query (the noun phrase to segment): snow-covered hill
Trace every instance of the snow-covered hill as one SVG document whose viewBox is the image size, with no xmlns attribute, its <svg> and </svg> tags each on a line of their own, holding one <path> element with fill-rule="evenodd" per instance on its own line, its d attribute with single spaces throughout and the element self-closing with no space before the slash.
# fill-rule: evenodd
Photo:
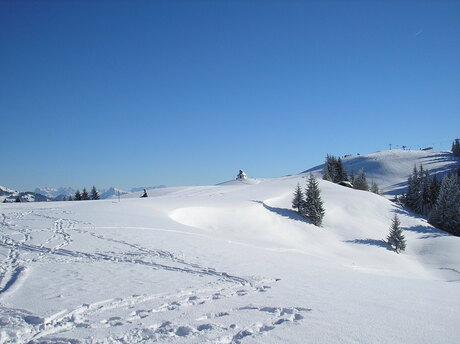
<svg viewBox="0 0 460 344">
<path fill-rule="evenodd" d="M 406 189 L 407 185 L 407 179 L 412 172 L 415 165 L 418 167 L 422 164 L 424 168 L 430 171 L 430 174 L 436 174 L 441 178 L 449 171 L 454 171 L 460 163 L 460 158 L 456 157 L 450 152 L 411 150 L 389 150 L 365 155 L 351 156 L 342 159 L 344 166 L 349 174 L 353 170 L 357 175 L 361 168 L 365 171 L 368 181 L 375 181 L 386 195 L 394 195 L 403 193 Z M 318 178 L 322 178 L 323 164 L 310 169 L 304 172 L 312 172 L 316 174 Z"/>
<path fill-rule="evenodd" d="M 213 186 L 164 188 L 150 191 L 149 198 L 71 202 L 0 204 L 0 256 L 2 260 L 0 274 L 0 343 L 244 343 L 457 343 L 460 333 L 460 239 L 430 226 L 425 220 L 375 194 L 346 188 L 326 181 L 319 181 L 326 210 L 323 228 L 314 227 L 290 210 L 292 194 L 297 183 L 305 186 L 306 174 L 280 178 L 229 182 Z M 383 241 L 388 233 L 392 215 L 399 214 L 407 243 L 407 251 L 401 254 L 389 250 Z M 404 170 L 395 166 L 395 172 Z"/>
</svg>

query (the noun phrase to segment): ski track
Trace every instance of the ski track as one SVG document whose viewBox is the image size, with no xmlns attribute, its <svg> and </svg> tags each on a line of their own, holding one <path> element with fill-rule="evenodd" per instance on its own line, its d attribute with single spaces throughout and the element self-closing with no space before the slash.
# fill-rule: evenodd
<svg viewBox="0 0 460 344">
<path fill-rule="evenodd" d="M 276 328 L 301 321 L 310 309 L 299 307 L 277 307 L 248 305 L 230 308 L 217 312 L 205 312 L 192 323 L 181 323 L 180 315 L 188 307 L 198 307 L 204 311 L 207 304 L 216 303 L 223 299 L 231 299 L 234 304 L 244 302 L 242 297 L 255 293 L 268 292 L 277 279 L 250 278 L 238 276 L 190 262 L 168 251 L 147 248 L 140 245 L 94 233 L 95 227 L 89 223 L 69 219 L 70 212 L 56 208 L 50 209 L 44 208 L 26 212 L 2 213 L 0 217 L 0 247 L 9 251 L 2 263 L 0 273 L 0 344 L 19 343 L 37 344 L 66 343 L 78 344 L 83 343 L 152 343 L 174 338 L 184 338 L 185 342 L 239 344 L 247 337 L 255 337 L 268 333 Z M 22 309 L 5 308 L 1 301 L 3 294 L 12 289 L 29 265 L 39 262 L 73 262 L 75 261 L 87 263 L 98 262 L 112 262 L 143 265 L 156 269 L 216 278 L 214 283 L 207 283 L 208 287 L 201 289 L 188 288 L 171 294 L 135 295 L 83 304 L 72 310 L 63 310 L 46 318 Z M 129 250 L 117 252 L 84 252 L 71 249 L 72 233 L 91 236 L 97 239 L 123 246 Z M 125 329 L 120 336 L 111 335 L 101 338 L 75 339 L 58 336 L 83 328 L 90 328 L 94 330 L 119 327 Z M 264 316 L 264 321 L 253 323 L 235 323 L 227 324 L 218 321 L 238 314 L 257 312 Z M 46 229 L 33 229 L 20 223 L 29 220 L 47 221 L 49 225 Z M 33 243 L 33 232 L 49 232 L 51 235 L 41 243 Z M 161 314 L 177 314 L 175 321 L 161 320 Z M 21 239 L 14 238 L 19 234 Z M 137 327 L 131 328 L 135 322 Z M 147 320 L 154 323 L 147 324 Z"/>
</svg>

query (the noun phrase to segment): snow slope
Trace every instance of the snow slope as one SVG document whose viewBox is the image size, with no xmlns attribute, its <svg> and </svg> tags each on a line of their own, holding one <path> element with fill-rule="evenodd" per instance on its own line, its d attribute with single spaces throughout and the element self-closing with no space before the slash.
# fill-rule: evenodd
<svg viewBox="0 0 460 344">
<path fill-rule="evenodd" d="M 132 199 L 22 204 L 0 204 L 0 256 L 2 260 L 0 275 L 0 343 L 361 343 L 457 343 L 460 335 L 460 239 L 430 226 L 427 222 L 375 194 L 346 188 L 319 180 L 326 211 L 324 226 L 319 228 L 307 223 L 290 210 L 291 195 L 297 183 L 307 184 L 303 174 L 280 178 L 227 183 L 212 186 L 154 189 L 146 199 Z M 407 241 L 407 252 L 398 255 L 383 244 L 395 212 L 399 214 Z"/>
<path fill-rule="evenodd" d="M 450 170 L 455 170 L 460 162 L 460 158 L 456 157 L 450 152 L 413 150 L 398 150 L 396 149 L 368 154 L 364 155 L 352 156 L 342 159 L 345 168 L 349 174 L 354 169 L 356 176 L 360 169 L 364 169 L 368 181 L 375 181 L 383 192 L 388 195 L 402 194 L 406 189 L 407 185 L 407 179 L 412 172 L 415 164 L 419 168 L 420 164 L 432 174 L 436 174 L 441 178 Z M 304 172 L 313 172 L 321 179 L 324 165 L 320 165 Z"/>
</svg>

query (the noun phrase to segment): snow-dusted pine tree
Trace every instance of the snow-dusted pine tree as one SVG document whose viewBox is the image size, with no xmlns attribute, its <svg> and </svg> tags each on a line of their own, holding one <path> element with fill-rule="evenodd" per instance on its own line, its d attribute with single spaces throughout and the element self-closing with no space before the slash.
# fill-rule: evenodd
<svg viewBox="0 0 460 344">
<path fill-rule="evenodd" d="M 365 173 L 363 169 L 360 169 L 359 173 L 358 174 L 355 178 L 355 180 L 353 184 L 355 189 L 368 191 L 369 190 L 369 186 L 367 182 Z"/>
<path fill-rule="evenodd" d="M 77 188 L 77 191 L 76 191 L 74 199 L 77 201 L 82 200 L 82 196 L 79 190 Z"/>
<path fill-rule="evenodd" d="M 378 185 L 375 181 L 372 181 L 370 188 L 370 191 L 376 194 L 380 194 L 380 191 Z"/>
<path fill-rule="evenodd" d="M 353 168 L 350 174 L 349 180 L 353 185 L 354 183 L 356 178 L 355 176 L 355 172 Z"/>
<path fill-rule="evenodd" d="M 302 216 L 309 218 L 315 226 L 321 226 L 321 225 L 325 212 L 320 194 L 320 191 L 318 183 L 316 179 L 312 173 L 310 173 L 308 180 L 307 188 L 305 194 L 305 202 L 300 212 Z"/>
<path fill-rule="evenodd" d="M 348 181 L 348 178 L 347 173 L 343 165 L 343 163 L 340 157 L 336 160 L 336 178 L 337 178 L 336 182 L 344 181 Z"/>
<path fill-rule="evenodd" d="M 82 194 L 81 195 L 81 199 L 84 200 L 90 200 L 88 193 L 86 189 L 87 188 L 83 188 Z"/>
<path fill-rule="evenodd" d="M 95 186 L 93 186 L 91 192 L 91 199 L 94 200 L 99 200 L 99 194 Z"/>
<path fill-rule="evenodd" d="M 300 184 L 297 184 L 296 191 L 295 189 L 294 196 L 292 202 L 292 208 L 296 209 L 300 214 L 300 210 L 304 203 L 305 202 L 304 197 Z"/>
<path fill-rule="evenodd" d="M 442 181 L 438 197 L 429 218 L 429 223 L 437 227 L 445 230 L 455 235 L 460 236 L 460 187 L 458 179 L 455 175 L 447 175 Z"/>
<path fill-rule="evenodd" d="M 334 167 L 335 161 L 336 160 L 334 156 L 328 154 L 326 158 L 325 164 L 323 170 L 323 180 L 331 181 L 334 182 L 336 178 L 336 172 Z"/>
<path fill-rule="evenodd" d="M 404 251 L 406 247 L 406 243 L 405 238 L 400 227 L 400 221 L 396 213 L 394 216 L 392 220 L 392 224 L 390 228 L 390 232 L 387 238 L 387 243 L 398 253 Z"/>
<path fill-rule="evenodd" d="M 459 140 L 458 138 L 454 140 L 452 144 L 452 153 L 455 155 L 460 157 L 460 138 Z"/>
<path fill-rule="evenodd" d="M 418 170 L 416 165 L 414 165 L 413 172 L 408 178 L 408 187 L 407 192 L 404 196 L 404 204 L 409 207 L 413 209 L 414 209 L 417 202 L 419 191 L 419 175 Z"/>
</svg>

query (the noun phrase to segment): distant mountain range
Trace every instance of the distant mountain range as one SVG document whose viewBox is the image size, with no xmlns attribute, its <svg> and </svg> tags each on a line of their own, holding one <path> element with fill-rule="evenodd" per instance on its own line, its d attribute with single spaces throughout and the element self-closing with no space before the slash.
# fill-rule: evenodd
<svg viewBox="0 0 460 344">
<path fill-rule="evenodd" d="M 54 199 L 35 192 L 20 192 L 6 188 L 7 187 L 0 186 L 0 202 L 15 202 L 18 198 L 22 202 L 44 202 L 53 200 Z"/>
<path fill-rule="evenodd" d="M 49 187 L 36 187 L 33 192 L 28 191 L 26 192 L 21 192 L 0 186 L 0 202 L 15 202 L 18 197 L 23 202 L 37 202 L 58 201 L 62 201 L 68 198 L 69 196 L 74 197 L 76 190 L 71 187 L 61 187 L 57 188 Z M 134 187 L 127 191 L 112 187 L 108 189 L 102 189 L 98 190 L 100 199 L 116 198 L 119 195 L 125 195 L 129 193 L 137 193 L 141 192 L 145 189 L 150 190 L 167 187 L 164 185 L 157 185 L 159 186 L 141 187 Z M 90 192 L 89 188 L 87 191 Z"/>
<path fill-rule="evenodd" d="M 47 187 L 40 187 L 35 188 L 34 192 L 42 195 L 52 199 L 61 198 L 60 200 L 62 200 L 64 196 L 71 196 L 75 195 L 76 190 L 70 187 L 61 187 L 57 188 Z"/>
</svg>

